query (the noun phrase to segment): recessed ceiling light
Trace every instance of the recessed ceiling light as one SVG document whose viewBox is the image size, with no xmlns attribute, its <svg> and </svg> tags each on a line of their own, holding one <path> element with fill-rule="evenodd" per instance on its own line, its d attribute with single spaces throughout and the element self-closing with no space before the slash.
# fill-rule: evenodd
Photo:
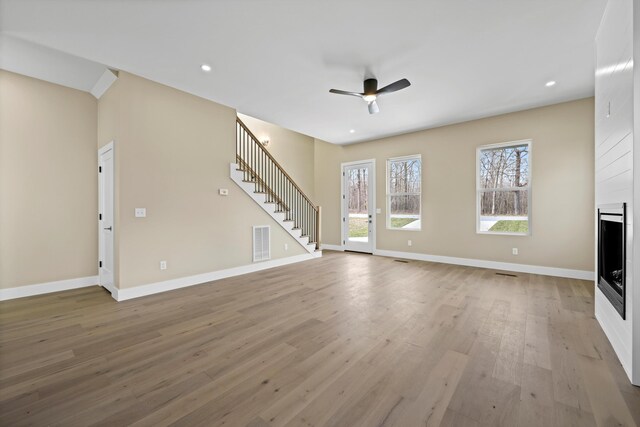
<svg viewBox="0 0 640 427">
<path fill-rule="evenodd" d="M 556 83 L 556 81 L 549 81 L 544 85 L 547 87 L 551 87 L 555 85 Z"/>
<path fill-rule="evenodd" d="M 212 68 L 211 67 L 210 65 L 206 64 L 202 64 L 201 66 L 201 70 L 205 72 L 210 72 Z"/>
<path fill-rule="evenodd" d="M 355 134 L 355 129 L 350 129 L 349 132 L 353 134 L 354 132 Z"/>
</svg>

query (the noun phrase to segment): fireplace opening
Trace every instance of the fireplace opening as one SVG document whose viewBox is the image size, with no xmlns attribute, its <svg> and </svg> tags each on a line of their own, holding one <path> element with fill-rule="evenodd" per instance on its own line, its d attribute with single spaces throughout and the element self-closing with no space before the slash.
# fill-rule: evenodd
<svg viewBox="0 0 640 427">
<path fill-rule="evenodd" d="M 598 210 L 599 229 L 598 238 L 598 287 L 622 317 L 625 318 L 625 306 L 626 276 L 625 272 L 626 256 L 626 223 L 625 219 L 626 209 L 626 203 L 621 204 L 601 206 Z"/>
</svg>

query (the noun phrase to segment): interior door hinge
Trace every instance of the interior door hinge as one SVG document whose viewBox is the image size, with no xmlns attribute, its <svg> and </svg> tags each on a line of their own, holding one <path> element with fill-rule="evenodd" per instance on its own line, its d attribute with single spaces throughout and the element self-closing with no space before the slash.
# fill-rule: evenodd
<svg viewBox="0 0 640 427">
<path fill-rule="evenodd" d="M 99 167 L 99 173 L 103 172 L 102 171 L 102 167 L 100 165 Z"/>
<path fill-rule="evenodd" d="M 99 261 L 99 267 L 102 267 L 102 261 Z"/>
<path fill-rule="evenodd" d="M 102 214 L 99 214 L 99 220 L 102 220 Z"/>
</svg>

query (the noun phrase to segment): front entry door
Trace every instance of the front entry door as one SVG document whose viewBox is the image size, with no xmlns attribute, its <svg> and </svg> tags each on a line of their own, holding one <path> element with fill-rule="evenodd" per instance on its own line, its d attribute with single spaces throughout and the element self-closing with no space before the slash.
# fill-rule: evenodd
<svg viewBox="0 0 640 427">
<path fill-rule="evenodd" d="M 375 233 L 373 197 L 374 193 L 373 185 L 375 181 L 374 174 L 374 164 L 370 162 L 344 165 L 343 170 L 343 245 L 345 250 L 369 253 L 373 253 L 374 247 Z"/>
</svg>

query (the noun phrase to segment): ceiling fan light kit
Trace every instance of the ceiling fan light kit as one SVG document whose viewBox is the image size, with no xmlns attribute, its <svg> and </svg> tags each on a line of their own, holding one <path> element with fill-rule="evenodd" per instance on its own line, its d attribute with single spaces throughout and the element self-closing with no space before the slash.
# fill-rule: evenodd
<svg viewBox="0 0 640 427">
<path fill-rule="evenodd" d="M 360 97 L 368 104 L 368 110 L 370 114 L 375 114 L 379 112 L 379 108 L 376 101 L 378 96 L 395 92 L 410 86 L 410 82 L 406 79 L 402 79 L 388 85 L 380 89 L 377 89 L 378 82 L 377 79 L 369 78 L 364 81 L 363 86 L 363 93 L 345 91 L 331 88 L 330 93 Z"/>
</svg>

